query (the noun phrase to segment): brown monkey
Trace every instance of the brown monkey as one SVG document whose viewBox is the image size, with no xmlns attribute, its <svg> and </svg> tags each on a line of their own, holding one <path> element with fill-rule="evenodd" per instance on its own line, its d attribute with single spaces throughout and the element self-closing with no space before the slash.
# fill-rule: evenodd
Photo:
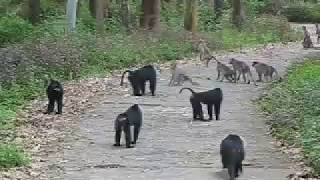
<svg viewBox="0 0 320 180">
<path fill-rule="evenodd" d="M 235 82 L 236 82 L 240 79 L 240 75 L 242 74 L 244 82 L 249 84 L 250 84 L 250 80 L 247 82 L 246 78 L 246 74 L 248 74 L 251 79 L 254 83 L 254 85 L 256 85 L 257 87 L 257 85 L 252 75 L 250 68 L 245 62 L 231 58 L 229 62 L 233 67 L 233 68 L 235 75 Z"/>
<path fill-rule="evenodd" d="M 264 63 L 259 62 L 255 61 L 252 63 L 252 67 L 254 67 L 258 75 L 258 78 L 260 78 L 256 81 L 261 82 L 262 80 L 262 74 L 267 82 L 270 78 L 271 81 L 272 79 L 273 74 L 275 74 L 277 79 L 281 80 L 281 76 L 280 78 L 279 75 L 276 69 L 273 67 Z"/>
</svg>

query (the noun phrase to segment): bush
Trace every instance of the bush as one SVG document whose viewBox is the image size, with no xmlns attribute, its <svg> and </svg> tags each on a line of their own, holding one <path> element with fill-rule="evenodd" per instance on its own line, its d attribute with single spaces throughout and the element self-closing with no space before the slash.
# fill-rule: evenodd
<svg viewBox="0 0 320 180">
<path fill-rule="evenodd" d="M 5 16 L 0 18 L 0 46 L 1 46 L 6 43 L 10 43 L 17 42 L 24 40 L 26 37 L 30 35 L 33 29 L 32 25 L 30 24 L 26 21 L 16 16 Z"/>
<path fill-rule="evenodd" d="M 287 17 L 290 22 L 306 22 L 319 23 L 320 21 L 320 5 L 315 5 L 311 6 L 311 5 L 300 4 L 298 5 L 293 5 L 289 6 L 284 9 L 283 14 Z"/>
<path fill-rule="evenodd" d="M 306 161 L 315 169 L 315 173 L 319 175 L 320 173 L 320 131 L 319 133 L 320 125 L 320 116 L 319 112 L 320 102 L 320 95 L 319 91 L 320 87 L 320 61 L 308 61 L 302 64 L 294 66 L 289 72 L 287 79 L 283 82 L 279 84 L 273 85 L 267 96 L 260 101 L 261 108 L 271 116 L 269 122 L 273 129 L 273 134 L 278 138 L 284 140 L 291 145 L 295 145 L 303 148 L 303 152 L 307 160 Z"/>
</svg>

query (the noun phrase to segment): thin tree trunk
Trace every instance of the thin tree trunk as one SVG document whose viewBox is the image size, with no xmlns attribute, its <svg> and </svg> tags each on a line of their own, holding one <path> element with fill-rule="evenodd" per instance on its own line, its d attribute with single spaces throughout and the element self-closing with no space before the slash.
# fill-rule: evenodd
<svg viewBox="0 0 320 180">
<path fill-rule="evenodd" d="M 129 4 L 128 0 L 121 0 L 121 14 L 122 22 L 123 26 L 127 29 L 125 30 L 129 30 L 129 21 L 130 17 L 129 8 Z"/>
<path fill-rule="evenodd" d="M 243 7 L 244 8 L 242 0 L 233 0 L 232 3 L 233 8 L 232 19 L 233 24 L 234 24 L 239 30 L 245 21 L 245 16 L 244 11 Z"/>
<path fill-rule="evenodd" d="M 68 0 L 67 3 L 67 23 L 68 21 L 67 30 L 69 32 L 74 31 L 74 30 L 76 26 L 77 9 L 78 5 L 77 7 L 78 0 Z"/>
<path fill-rule="evenodd" d="M 140 18 L 140 26 L 145 29 L 157 31 L 160 27 L 160 17 L 161 1 L 159 0 L 142 0 L 142 14 Z"/>
<path fill-rule="evenodd" d="M 106 9 L 104 7 L 105 3 L 104 0 L 96 0 L 96 16 L 95 14 L 96 18 L 96 29 L 99 34 L 103 34 L 104 30 L 104 23 L 105 11 Z"/>
<path fill-rule="evenodd" d="M 273 15 L 279 15 L 280 13 L 281 4 L 280 0 L 272 0 L 272 9 Z"/>
<path fill-rule="evenodd" d="M 223 12 L 224 4 L 224 0 L 213 0 L 214 5 L 215 17 L 217 19 L 221 17 Z"/>
<path fill-rule="evenodd" d="M 91 16 L 95 18 L 96 16 L 96 0 L 89 0 L 89 9 Z"/>
<path fill-rule="evenodd" d="M 184 20 L 184 28 L 189 31 L 194 32 L 198 31 L 197 30 L 197 0 L 185 0 L 186 4 Z"/>
<path fill-rule="evenodd" d="M 40 0 L 28 0 L 28 10 L 27 12 L 29 21 L 33 24 L 36 24 L 40 22 Z"/>
</svg>

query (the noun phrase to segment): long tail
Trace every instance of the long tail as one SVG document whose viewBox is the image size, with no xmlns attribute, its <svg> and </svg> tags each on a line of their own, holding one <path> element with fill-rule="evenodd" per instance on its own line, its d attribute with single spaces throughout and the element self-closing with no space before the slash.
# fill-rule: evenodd
<svg viewBox="0 0 320 180">
<path fill-rule="evenodd" d="M 123 80 L 124 76 L 127 72 L 130 73 L 133 71 L 127 70 L 124 72 L 123 73 L 121 79 L 120 86 L 123 86 Z"/>
<path fill-rule="evenodd" d="M 190 88 L 182 88 L 179 93 L 179 94 L 182 93 L 182 92 L 184 89 L 191 90 L 189 91 L 193 94 L 195 94 L 195 91 Z"/>
</svg>

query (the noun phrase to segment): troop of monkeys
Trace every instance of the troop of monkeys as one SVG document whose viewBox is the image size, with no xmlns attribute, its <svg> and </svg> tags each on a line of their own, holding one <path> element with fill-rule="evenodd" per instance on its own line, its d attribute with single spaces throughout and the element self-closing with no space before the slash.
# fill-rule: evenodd
<svg viewBox="0 0 320 180">
<path fill-rule="evenodd" d="M 114 146 L 120 146 L 121 135 L 124 131 L 126 148 L 133 148 L 137 141 L 142 124 L 143 115 L 141 107 L 137 104 L 134 104 L 124 112 L 118 115 L 114 122 L 115 134 L 115 142 Z M 222 90 L 218 88 L 202 92 L 196 92 L 190 88 L 182 88 L 179 93 L 183 93 L 183 90 L 188 90 L 193 94 L 189 97 L 193 112 L 193 120 L 198 120 L 205 121 L 202 109 L 202 104 L 208 105 L 207 106 L 209 121 L 213 119 L 213 109 L 214 111 L 216 120 L 220 120 L 220 109 L 223 98 Z M 242 162 L 244 159 L 245 153 L 242 139 L 238 135 L 230 134 L 220 143 L 220 156 L 221 154 L 223 168 L 227 168 L 231 180 L 239 176 L 239 173 L 242 172 Z M 205 60 L 207 67 L 210 60 L 215 60 L 217 63 L 217 67 L 218 75 L 217 80 L 223 81 L 225 78 L 231 82 L 235 82 L 239 81 L 241 74 L 245 83 L 250 83 L 250 80 L 247 81 L 246 75 L 256 84 L 249 67 L 245 62 L 231 58 L 229 62 L 232 65 L 233 69 L 219 61 L 213 55 L 208 55 L 209 51 L 202 51 L 200 47 L 200 56 L 202 61 Z M 155 97 L 155 93 L 157 81 L 157 70 L 151 65 L 147 65 L 136 70 L 128 70 L 123 72 L 120 85 L 122 86 L 125 74 L 128 73 L 128 80 L 132 88 L 134 96 L 141 96 L 145 95 L 145 87 L 147 82 L 149 82 L 151 95 Z M 52 113 L 57 102 L 58 110 L 57 115 L 62 113 L 63 88 L 60 82 L 51 79 L 47 88 L 48 104 L 47 114 Z M 168 86 L 181 86 L 185 81 L 189 81 L 193 85 L 200 85 L 197 83 L 192 81 L 191 77 L 187 75 L 185 71 L 174 63 L 171 67 L 172 75 Z M 266 81 L 271 80 L 274 73 L 278 77 L 278 74 L 275 68 L 264 63 L 253 61 L 252 66 L 256 69 L 258 76 L 258 81 L 262 81 L 262 74 Z M 131 131 L 132 126 L 133 128 L 133 136 L 132 138 Z"/>
</svg>

